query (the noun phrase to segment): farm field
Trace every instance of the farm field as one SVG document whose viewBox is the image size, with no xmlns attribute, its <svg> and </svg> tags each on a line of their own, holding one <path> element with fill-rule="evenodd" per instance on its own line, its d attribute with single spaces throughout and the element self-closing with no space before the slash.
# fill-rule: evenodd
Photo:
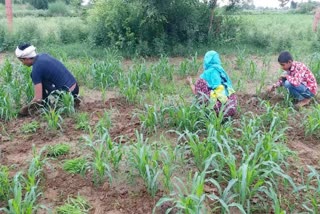
<svg viewBox="0 0 320 214">
<path fill-rule="evenodd" d="M 49 1 L 48 9 L 37 9 L 24 1 L 13 2 L 13 31 L 7 30 L 4 4 L 0 4 L 0 99 L 0 214 L 65 214 L 81 214 L 212 213 L 251 214 L 320 213 L 320 92 L 307 107 L 297 109 L 283 87 L 272 93 L 266 93 L 267 87 L 275 82 L 282 73 L 277 58 L 280 51 L 289 50 L 297 61 L 304 62 L 313 72 L 320 83 L 320 30 L 312 32 L 313 11 L 307 7 L 308 11 L 280 10 L 244 10 L 229 12 L 216 7 L 212 24 L 208 29 L 209 14 L 213 14 L 205 1 L 162 1 L 172 3 L 170 7 L 155 1 L 113 1 L 98 0 L 84 8 L 74 1 Z M 80 86 L 80 106 L 75 108 L 73 97 L 64 93 L 45 108 L 38 106 L 30 110 L 30 116 L 22 117 L 18 115 L 19 109 L 33 98 L 33 87 L 30 76 L 31 68 L 23 66 L 14 55 L 14 48 L 22 41 L 35 44 L 38 53 L 46 52 L 63 62 L 76 78 Z M 186 82 L 188 75 L 195 81 L 202 72 L 203 54 L 211 49 L 219 52 L 223 66 L 231 78 L 238 100 L 237 114 L 232 118 L 224 118 L 222 114 L 216 115 L 211 107 L 202 104 L 195 98 Z"/>
<path fill-rule="evenodd" d="M 206 213 L 280 213 L 284 210 L 288 213 L 318 213 L 320 198 L 319 187 L 320 183 L 319 168 L 320 152 L 319 137 L 320 109 L 318 96 L 310 106 L 296 110 L 282 89 L 272 94 L 265 94 L 266 87 L 273 82 L 281 72 L 275 56 L 233 55 L 221 55 L 223 65 L 230 75 L 238 97 L 238 114 L 231 120 L 225 121 L 206 108 L 196 103 L 185 81 L 187 74 L 196 78 L 201 72 L 202 56 L 195 55 L 189 58 L 169 58 L 124 60 L 115 52 L 107 51 L 105 61 L 98 61 L 94 59 L 62 59 L 80 82 L 81 106 L 77 109 L 69 108 L 52 109 L 51 113 L 39 111 L 34 113 L 33 117 L 16 117 L 16 112 L 20 104 L 17 100 L 30 100 L 30 82 L 27 78 L 30 70 L 23 67 L 10 55 L 1 55 L 1 90 L 0 159 L 1 163 L 0 182 L 4 190 L 0 194 L 0 207 L 6 207 L 14 201 L 20 204 L 20 213 L 29 206 L 33 213 L 164 213 L 172 208 L 171 213 Z M 318 66 L 319 62 L 309 60 L 309 65 L 314 68 Z M 76 208 L 82 212 L 70 211 Z"/>
</svg>

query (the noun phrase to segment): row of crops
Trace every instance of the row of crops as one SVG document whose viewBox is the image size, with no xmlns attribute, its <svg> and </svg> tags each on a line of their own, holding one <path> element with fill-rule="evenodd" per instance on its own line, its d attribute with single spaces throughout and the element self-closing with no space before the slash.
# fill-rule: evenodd
<svg viewBox="0 0 320 214">
<path fill-rule="evenodd" d="M 155 204 L 153 211 L 157 212 L 163 204 L 171 204 L 168 210 L 183 213 L 231 213 L 237 210 L 242 213 L 292 213 L 297 212 L 318 213 L 320 205 L 320 174 L 314 166 L 307 166 L 298 176 L 302 178 L 298 183 L 290 172 L 292 165 L 287 158 L 296 155 L 287 146 L 289 142 L 288 131 L 292 129 L 292 124 L 303 131 L 306 137 L 319 138 L 320 105 L 316 103 L 307 109 L 296 111 L 286 95 L 280 103 L 275 105 L 265 100 L 256 97 L 261 114 L 238 106 L 239 116 L 231 120 L 226 120 L 222 114 L 216 114 L 210 109 L 194 100 L 189 89 L 184 83 L 184 78 L 188 75 L 195 76 L 202 66 L 196 55 L 173 65 L 166 56 L 150 63 L 140 58 L 133 61 L 131 65 L 123 66 L 123 59 L 114 52 L 106 51 L 106 60 L 100 61 L 88 58 L 77 61 L 69 60 L 64 56 L 60 58 L 75 75 L 83 90 L 89 87 L 102 92 L 101 101 L 105 101 L 108 90 L 115 90 L 126 99 L 126 103 L 137 106 L 132 115 L 139 119 L 141 125 L 135 132 L 135 140 L 129 140 L 124 144 L 119 144 L 110 135 L 110 130 L 113 126 L 112 111 L 105 110 L 96 123 L 90 122 L 90 113 L 77 111 L 73 107 L 73 97 L 64 93 L 61 100 L 50 107 L 43 110 L 40 115 L 40 121 L 46 124 L 46 130 L 64 133 L 64 119 L 69 118 L 75 121 L 75 128 L 83 133 L 78 142 L 80 150 L 87 151 L 77 158 L 60 160 L 63 170 L 75 174 L 80 174 L 85 179 L 91 179 L 95 186 L 100 186 L 107 181 L 112 185 L 118 174 L 127 169 L 132 179 L 141 179 L 151 197 L 157 198 L 159 192 L 164 193 Z M 0 165 L 0 198 L 1 210 L 6 213 L 34 213 L 40 209 L 49 209 L 37 202 L 42 193 L 41 182 L 44 178 L 44 167 L 53 159 L 69 153 L 73 149 L 68 143 L 60 142 L 55 145 L 43 147 L 40 151 L 33 150 L 33 157 L 27 170 L 18 171 L 14 176 L 9 176 L 10 166 Z M 0 120 L 5 124 L 16 119 L 19 106 L 32 99 L 33 89 L 29 75 L 31 70 L 7 59 L 0 70 Z M 245 93 L 247 82 L 255 82 L 255 95 L 259 97 L 267 83 L 266 77 L 270 68 L 270 59 L 264 58 L 261 67 L 253 60 L 247 60 L 240 54 L 235 61 L 225 60 L 226 70 L 235 70 L 230 73 L 239 94 Z M 88 213 L 92 207 L 82 196 L 67 199 L 66 204 L 55 208 L 56 213 Z M 21 126 L 21 133 L 36 133 L 40 126 L 40 122 L 34 121 Z M 175 138 L 167 138 L 167 133 L 174 134 Z M 279 89 L 278 94 L 287 94 Z M 206 191 L 207 186 L 213 191 Z"/>
</svg>

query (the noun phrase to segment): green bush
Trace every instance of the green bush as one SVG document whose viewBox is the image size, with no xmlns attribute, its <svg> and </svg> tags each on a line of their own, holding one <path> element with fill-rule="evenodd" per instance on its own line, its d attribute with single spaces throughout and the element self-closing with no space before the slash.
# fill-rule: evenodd
<svg viewBox="0 0 320 214">
<path fill-rule="evenodd" d="M 39 9 L 48 9 L 48 0 L 30 0 L 30 3 L 34 8 Z"/>
<path fill-rule="evenodd" d="M 187 45 L 191 44 L 195 45 L 207 41 L 209 14 L 209 9 L 206 4 L 197 2 L 190 0 L 170 0 L 158 1 L 136 0 L 132 1 L 116 0 L 105 1 L 101 0 L 97 0 L 92 9 L 89 10 L 89 23 L 92 28 L 90 31 L 90 40 L 93 44 L 101 46 L 113 46 L 119 49 L 126 48 L 126 53 L 149 55 L 159 55 L 166 52 L 174 50 L 177 44 Z"/>
<path fill-rule="evenodd" d="M 41 37 L 42 33 L 40 30 L 38 25 L 31 24 L 32 22 L 29 23 L 30 24 L 25 24 L 20 26 L 14 34 L 15 36 L 16 44 L 23 42 L 29 42 L 33 44 L 36 44 L 41 41 Z M 28 23 L 29 22 L 27 21 L 24 23 Z"/>
<path fill-rule="evenodd" d="M 65 3 L 61 1 L 56 1 L 58 2 L 49 3 L 48 10 L 48 15 L 53 16 L 69 16 L 70 14 L 69 8 L 68 7 Z"/>
<path fill-rule="evenodd" d="M 58 34 L 61 42 L 65 44 L 68 44 L 78 42 L 82 42 L 86 40 L 88 36 L 88 30 L 80 23 L 76 22 L 68 25 L 62 25 L 64 24 L 59 25 L 59 29 Z"/>
</svg>

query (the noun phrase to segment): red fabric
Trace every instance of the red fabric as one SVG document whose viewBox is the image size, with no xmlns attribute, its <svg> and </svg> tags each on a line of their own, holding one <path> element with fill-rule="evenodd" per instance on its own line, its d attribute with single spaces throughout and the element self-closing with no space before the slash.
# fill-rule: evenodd
<svg viewBox="0 0 320 214">
<path fill-rule="evenodd" d="M 210 91 L 208 87 L 208 85 L 206 81 L 200 78 L 197 81 L 195 84 L 195 89 L 198 95 L 198 96 L 202 98 L 204 102 L 207 102 L 209 97 L 210 97 Z M 228 100 L 224 108 L 224 117 L 227 117 L 235 115 L 237 108 L 236 110 L 237 104 L 237 96 L 234 94 L 233 94 L 228 97 Z M 214 107 L 214 109 L 217 114 L 220 112 L 222 105 L 223 104 L 219 101 L 218 100 Z"/>
</svg>

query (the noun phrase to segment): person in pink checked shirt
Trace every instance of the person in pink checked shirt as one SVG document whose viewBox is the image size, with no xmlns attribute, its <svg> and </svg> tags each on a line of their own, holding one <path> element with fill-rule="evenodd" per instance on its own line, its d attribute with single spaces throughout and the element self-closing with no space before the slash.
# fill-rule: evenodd
<svg viewBox="0 0 320 214">
<path fill-rule="evenodd" d="M 289 91 L 290 95 L 292 95 L 295 100 L 297 100 L 296 107 L 301 107 L 309 104 L 312 98 L 316 95 L 317 91 L 317 84 L 316 79 L 314 75 L 306 65 L 300 62 L 294 61 L 292 56 L 288 51 L 284 51 L 279 54 L 278 61 L 284 72 L 281 76 L 277 82 L 268 88 L 268 92 L 274 91 L 276 87 L 284 86 Z"/>
</svg>

